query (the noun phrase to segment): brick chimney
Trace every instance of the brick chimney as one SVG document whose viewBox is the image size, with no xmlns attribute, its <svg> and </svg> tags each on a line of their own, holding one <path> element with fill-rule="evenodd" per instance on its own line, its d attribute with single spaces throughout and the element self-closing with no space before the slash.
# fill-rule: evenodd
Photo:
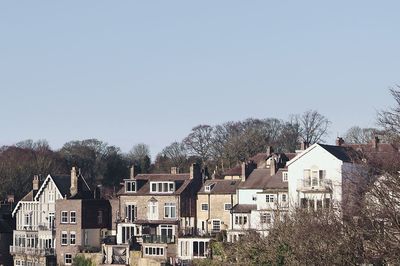
<svg viewBox="0 0 400 266">
<path fill-rule="evenodd" d="M 343 138 L 339 137 L 337 137 L 336 142 L 336 146 L 342 146 L 344 143 L 345 142 Z"/>
<path fill-rule="evenodd" d="M 137 174 L 137 173 L 136 169 L 137 170 L 135 166 L 133 164 L 130 168 L 130 177 L 128 178 L 133 179 L 134 179 Z"/>
<path fill-rule="evenodd" d="M 267 146 L 267 151 L 266 152 L 268 156 L 272 154 L 274 151 L 273 147 L 271 146 Z"/>
<path fill-rule="evenodd" d="M 70 193 L 72 197 L 78 193 L 78 177 L 76 169 L 76 167 L 72 167 L 71 172 L 71 180 Z"/>
<path fill-rule="evenodd" d="M 250 162 L 242 162 L 241 169 L 241 176 L 242 182 L 246 181 L 247 177 L 250 175 L 253 170 L 257 168 L 257 165 L 252 161 L 248 161 Z"/>
<path fill-rule="evenodd" d="M 271 157 L 270 160 L 270 174 L 271 176 L 275 175 L 277 171 L 277 167 L 276 162 L 274 157 Z"/>
<path fill-rule="evenodd" d="M 199 164 L 195 163 L 190 166 L 190 179 L 194 179 L 198 178 L 201 179 L 202 175 L 201 170 Z"/>
<path fill-rule="evenodd" d="M 305 150 L 309 147 L 309 143 L 303 140 L 301 143 L 300 150 Z"/>
<path fill-rule="evenodd" d="M 377 136 L 375 136 L 372 141 L 372 144 L 374 149 L 378 149 L 378 145 L 380 141 L 379 137 Z"/>
<path fill-rule="evenodd" d="M 32 183 L 33 190 L 37 191 L 38 189 L 39 191 L 39 177 L 38 175 L 34 175 Z"/>
<path fill-rule="evenodd" d="M 171 167 L 171 174 L 175 174 L 173 175 L 178 174 L 179 174 L 179 168 L 177 167 Z"/>
</svg>

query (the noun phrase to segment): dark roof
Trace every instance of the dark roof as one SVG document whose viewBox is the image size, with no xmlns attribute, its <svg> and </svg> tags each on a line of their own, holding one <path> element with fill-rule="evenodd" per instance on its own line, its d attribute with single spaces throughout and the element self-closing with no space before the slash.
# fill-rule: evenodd
<svg viewBox="0 0 400 266">
<path fill-rule="evenodd" d="M 238 165 L 230 169 L 223 173 L 223 176 L 240 176 L 242 173 L 242 169 L 241 165 Z"/>
<path fill-rule="evenodd" d="M 236 179 L 238 180 L 219 180 L 216 179 L 212 180 L 206 180 L 205 182 L 198 193 L 201 194 L 234 194 L 236 193 L 236 189 L 239 185 L 241 181 L 242 180 Z M 214 185 L 211 190 L 210 192 L 205 192 L 205 187 L 210 185 Z"/>
<path fill-rule="evenodd" d="M 138 174 L 133 180 L 138 181 L 138 190 L 134 193 L 125 193 L 125 188 L 123 185 L 118 192 L 117 195 L 129 195 L 133 196 L 138 195 L 146 195 L 150 194 L 150 181 L 174 181 L 175 183 L 176 189 L 174 193 L 151 193 L 151 195 L 162 195 L 166 196 L 171 195 L 178 195 L 182 193 L 188 186 L 192 180 L 189 173 L 183 174 Z"/>
<path fill-rule="evenodd" d="M 272 154 L 268 153 L 259 153 L 255 155 L 248 160 L 252 161 L 258 165 L 260 162 L 264 161 L 269 158 Z"/>
<path fill-rule="evenodd" d="M 26 194 L 21 200 L 22 201 L 33 201 L 34 196 L 32 195 L 34 194 L 32 189 L 31 191 Z"/>
<path fill-rule="evenodd" d="M 351 162 L 355 159 L 354 156 L 355 154 L 356 156 L 355 150 L 350 147 L 340 146 L 329 145 L 323 144 L 317 144 L 320 146 L 330 153 L 338 159 L 344 162 Z"/>
<path fill-rule="evenodd" d="M 68 198 L 70 195 L 71 178 L 70 175 L 51 175 L 52 178 L 55 184 L 63 197 L 64 197 L 66 194 Z"/>
<path fill-rule="evenodd" d="M 249 213 L 253 210 L 255 210 L 257 209 L 257 205 L 255 204 L 237 204 L 232 208 L 232 212 L 235 213 Z"/>
</svg>

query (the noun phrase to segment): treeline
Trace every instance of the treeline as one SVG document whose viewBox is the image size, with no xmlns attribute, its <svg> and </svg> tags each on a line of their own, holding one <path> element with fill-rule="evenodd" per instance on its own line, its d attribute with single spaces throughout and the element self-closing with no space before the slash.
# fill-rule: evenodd
<svg viewBox="0 0 400 266">
<path fill-rule="evenodd" d="M 268 146 L 273 146 L 275 151 L 294 152 L 302 140 L 311 144 L 318 142 L 323 142 L 327 134 L 330 122 L 326 117 L 316 111 L 310 110 L 300 115 L 293 115 L 286 121 L 274 118 L 260 119 L 247 119 L 243 121 L 233 121 L 213 126 L 207 125 L 197 125 L 184 139 L 172 143 L 163 149 L 156 157 L 152 164 L 148 145 L 141 143 L 136 145 L 127 153 L 123 153 L 119 148 L 96 139 L 78 140 L 66 142 L 60 150 L 53 150 L 45 140 L 34 141 L 30 140 L 25 140 L 10 146 L 4 146 L 0 148 L 0 197 L 4 198 L 7 194 L 12 193 L 19 199 L 31 189 L 32 176 L 38 174 L 44 177 L 48 174 L 69 173 L 72 166 L 78 166 L 90 185 L 101 184 L 108 187 L 118 187 L 123 178 L 127 178 L 129 174 L 129 167 L 134 164 L 138 172 L 142 173 L 157 172 L 169 172 L 171 167 L 179 167 L 182 172 L 189 171 L 190 164 L 197 162 L 202 164 L 207 176 L 218 175 L 242 161 L 260 152 L 265 152 Z M 346 140 L 350 142 L 359 142 L 369 138 L 373 135 L 374 129 L 362 129 L 355 127 L 350 130 Z"/>
</svg>

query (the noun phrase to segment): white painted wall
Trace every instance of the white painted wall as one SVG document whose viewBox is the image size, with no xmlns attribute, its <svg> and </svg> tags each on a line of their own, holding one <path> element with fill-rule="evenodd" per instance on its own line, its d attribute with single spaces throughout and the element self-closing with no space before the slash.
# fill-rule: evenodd
<svg viewBox="0 0 400 266">
<path fill-rule="evenodd" d="M 238 189 L 237 191 L 238 203 L 241 204 L 256 204 L 256 200 L 253 200 L 253 196 L 257 196 L 258 191 L 259 192 L 262 192 L 262 188 L 258 189 Z"/>
<path fill-rule="evenodd" d="M 341 203 L 342 197 L 342 175 L 343 171 L 348 171 L 355 166 L 349 163 L 344 163 L 323 148 L 317 144 L 314 144 L 292 160 L 288 166 L 289 196 L 289 204 L 290 210 L 300 205 L 300 198 L 304 197 L 312 199 L 322 199 L 329 196 L 323 193 L 306 193 L 298 192 L 297 189 L 301 186 L 305 169 L 317 169 L 326 171 L 325 179 L 330 179 L 332 182 L 333 191 L 332 196 L 334 206 Z"/>
</svg>

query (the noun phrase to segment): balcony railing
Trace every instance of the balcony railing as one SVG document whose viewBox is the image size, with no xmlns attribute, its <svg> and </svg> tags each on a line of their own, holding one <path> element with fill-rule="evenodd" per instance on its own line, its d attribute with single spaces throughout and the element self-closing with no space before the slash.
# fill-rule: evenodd
<svg viewBox="0 0 400 266">
<path fill-rule="evenodd" d="M 155 243 L 166 244 L 175 243 L 175 236 L 156 235 L 142 235 L 143 243 Z"/>
<path fill-rule="evenodd" d="M 46 256 L 55 255 L 55 251 L 54 248 L 38 248 L 26 247 L 14 246 L 10 246 L 10 254 L 23 254 L 41 256 Z"/>
<path fill-rule="evenodd" d="M 53 227 L 50 227 L 48 223 L 40 223 L 38 226 L 38 230 L 45 231 L 54 231 L 55 229 L 54 224 Z"/>
<path fill-rule="evenodd" d="M 327 191 L 331 191 L 333 187 L 332 184 L 332 180 L 330 179 L 321 179 L 323 180 L 315 179 L 302 179 L 298 185 L 298 189 L 296 190 L 303 191 L 316 191 L 316 192 L 320 191 L 322 192 Z"/>
</svg>

